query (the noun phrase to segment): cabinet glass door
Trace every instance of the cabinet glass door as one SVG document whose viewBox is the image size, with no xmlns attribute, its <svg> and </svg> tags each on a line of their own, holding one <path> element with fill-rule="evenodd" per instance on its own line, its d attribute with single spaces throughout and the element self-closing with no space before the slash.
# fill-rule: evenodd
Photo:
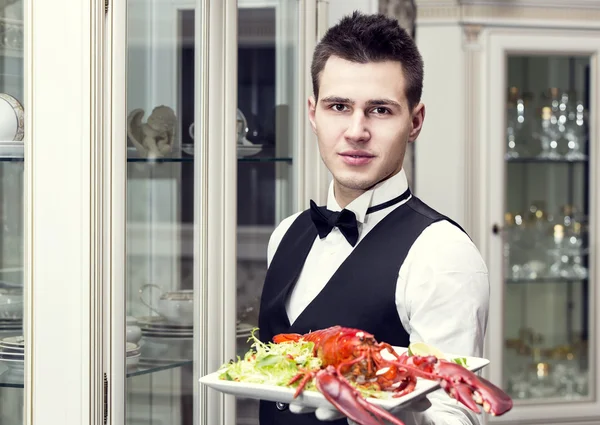
<svg viewBox="0 0 600 425">
<path fill-rule="evenodd" d="M 130 0 L 127 4 L 127 144 L 123 146 L 127 156 L 126 281 L 127 374 L 125 411 L 128 425 L 192 424 L 194 412 L 194 225 L 195 167 L 199 143 L 194 144 L 194 88 L 195 64 L 194 59 L 195 3 L 139 1 Z"/>
<path fill-rule="evenodd" d="M 250 349 L 251 341 L 247 341 L 253 328 L 258 326 L 259 299 L 267 268 L 267 246 L 271 233 L 280 221 L 294 212 L 296 195 L 296 173 L 294 161 L 298 130 L 300 126 L 298 108 L 303 108 L 305 103 L 298 95 L 298 78 L 305 78 L 298 64 L 300 52 L 298 38 L 299 2 L 270 1 L 238 1 L 238 136 L 235 142 L 238 154 L 237 235 L 237 320 L 236 347 L 237 355 L 241 357 Z M 258 401 L 237 398 L 237 425 L 258 424 Z"/>
<path fill-rule="evenodd" d="M 0 424 L 23 424 L 24 390 L 24 351 L 23 330 L 24 300 L 23 295 L 24 273 L 24 161 L 23 141 L 24 137 L 24 97 L 23 0 L 4 2 L 0 8 L 0 27 L 2 35 L 0 39 Z"/>
<path fill-rule="evenodd" d="M 517 401 L 554 402 L 558 400 L 586 400 L 592 393 L 590 326 L 590 283 L 589 279 L 590 157 L 594 148 L 589 142 L 590 116 L 590 56 L 509 55 L 507 61 L 507 100 L 505 114 L 505 222 L 503 235 L 504 251 L 504 357 L 503 367 L 504 386 Z"/>
</svg>

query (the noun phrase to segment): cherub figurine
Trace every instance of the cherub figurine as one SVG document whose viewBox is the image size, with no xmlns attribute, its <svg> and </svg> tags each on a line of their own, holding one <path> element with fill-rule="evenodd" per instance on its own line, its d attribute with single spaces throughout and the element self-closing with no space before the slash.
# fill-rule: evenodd
<svg viewBox="0 0 600 425">
<path fill-rule="evenodd" d="M 142 123 L 142 119 L 144 115 L 144 109 L 135 109 L 129 113 L 127 123 L 127 132 L 129 139 L 137 149 L 141 157 L 156 158 L 163 157 L 171 152 L 174 143 L 175 129 L 177 120 L 174 111 L 169 107 L 162 105 L 154 108 L 146 123 Z"/>
</svg>

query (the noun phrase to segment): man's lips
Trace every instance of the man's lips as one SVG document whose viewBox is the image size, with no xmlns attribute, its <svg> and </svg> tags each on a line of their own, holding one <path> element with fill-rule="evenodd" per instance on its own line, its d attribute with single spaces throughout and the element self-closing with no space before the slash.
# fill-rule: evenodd
<svg viewBox="0 0 600 425">
<path fill-rule="evenodd" d="M 369 163 L 375 156 L 367 152 L 358 150 L 350 150 L 339 153 L 340 157 L 346 164 L 351 165 L 364 165 Z"/>
<path fill-rule="evenodd" d="M 365 151 L 357 150 L 350 150 L 339 153 L 339 155 L 343 156 L 358 157 L 359 157 L 371 158 L 375 156 Z"/>
</svg>

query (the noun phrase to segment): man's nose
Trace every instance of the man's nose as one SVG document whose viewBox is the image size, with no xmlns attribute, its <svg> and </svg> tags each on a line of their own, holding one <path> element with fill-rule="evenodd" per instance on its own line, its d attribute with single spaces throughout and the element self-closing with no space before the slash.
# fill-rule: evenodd
<svg viewBox="0 0 600 425">
<path fill-rule="evenodd" d="M 345 138 L 350 142 L 362 142 L 366 141 L 370 138 L 370 134 L 367 125 L 367 119 L 365 116 L 363 111 L 357 108 L 349 118 L 348 127 L 345 133 Z"/>
</svg>

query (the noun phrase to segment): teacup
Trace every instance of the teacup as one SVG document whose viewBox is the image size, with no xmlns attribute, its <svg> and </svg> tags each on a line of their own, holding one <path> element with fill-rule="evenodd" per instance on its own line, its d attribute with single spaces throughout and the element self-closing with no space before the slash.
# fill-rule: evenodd
<svg viewBox="0 0 600 425">
<path fill-rule="evenodd" d="M 141 302 L 153 311 L 163 317 L 169 322 L 181 325 L 189 325 L 193 323 L 193 318 L 194 308 L 193 301 L 194 295 L 193 290 L 183 290 L 164 292 L 158 285 L 150 284 L 146 284 L 139 290 Z M 162 293 L 155 307 L 144 299 L 144 295 L 149 288 L 156 288 Z"/>
</svg>

